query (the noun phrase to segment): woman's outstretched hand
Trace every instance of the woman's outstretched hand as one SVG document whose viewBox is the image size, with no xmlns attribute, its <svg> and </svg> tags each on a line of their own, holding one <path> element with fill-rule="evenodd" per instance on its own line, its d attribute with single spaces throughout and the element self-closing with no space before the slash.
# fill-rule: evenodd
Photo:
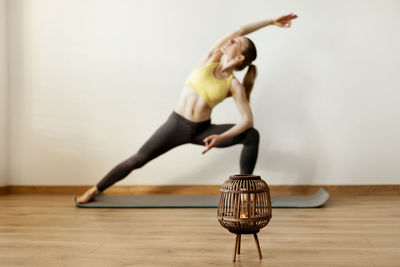
<svg viewBox="0 0 400 267">
<path fill-rule="evenodd" d="M 277 26 L 289 28 L 291 24 L 291 20 L 297 18 L 297 15 L 294 15 L 292 12 L 291 14 L 282 16 L 277 18 L 273 20 L 273 24 Z"/>
<path fill-rule="evenodd" d="M 215 134 L 207 137 L 202 141 L 205 142 L 206 149 L 201 153 L 204 154 L 208 151 L 213 147 L 215 146 L 222 141 L 220 135 Z"/>
</svg>

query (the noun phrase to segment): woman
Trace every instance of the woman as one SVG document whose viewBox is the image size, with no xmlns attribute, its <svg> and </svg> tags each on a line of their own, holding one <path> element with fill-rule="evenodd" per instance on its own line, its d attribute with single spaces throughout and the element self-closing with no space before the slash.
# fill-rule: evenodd
<svg viewBox="0 0 400 267">
<path fill-rule="evenodd" d="M 240 174 L 252 174 L 257 160 L 259 137 L 257 130 L 253 128 L 253 118 L 249 102 L 250 95 L 256 76 L 256 68 L 251 62 L 256 59 L 257 53 L 254 43 L 249 39 L 243 36 L 269 25 L 274 25 L 282 27 L 290 27 L 292 19 L 298 18 L 294 13 L 273 19 L 257 22 L 240 28 L 223 38 L 212 48 L 203 61 L 189 76 L 182 91 L 178 104 L 167 120 L 134 155 L 117 165 L 95 186 L 91 188 L 76 200 L 81 204 L 94 199 L 95 195 L 125 177 L 133 170 L 141 167 L 158 156 L 177 146 L 188 143 L 206 146 L 203 155 L 213 147 L 225 147 L 237 144 L 243 144 L 240 160 Z M 213 108 L 224 99 L 229 96 L 233 97 L 242 117 L 242 121 L 236 125 L 230 124 L 216 125 L 211 123 L 210 115 Z M 243 85 L 233 76 L 233 72 L 242 70 L 248 66 L 248 70 L 243 80 Z"/>
</svg>

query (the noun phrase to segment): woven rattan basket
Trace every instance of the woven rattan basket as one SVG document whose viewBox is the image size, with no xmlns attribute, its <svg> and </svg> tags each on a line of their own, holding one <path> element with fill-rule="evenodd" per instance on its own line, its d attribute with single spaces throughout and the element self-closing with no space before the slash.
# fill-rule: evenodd
<svg viewBox="0 0 400 267">
<path fill-rule="evenodd" d="M 218 205 L 217 216 L 219 223 L 229 231 L 237 235 L 233 257 L 233 262 L 235 262 L 236 254 L 240 254 L 240 248 L 241 234 L 253 234 L 255 239 L 260 260 L 262 256 L 257 236 L 258 231 L 267 225 L 272 217 L 271 200 L 269 188 L 267 184 L 260 176 L 252 175 L 232 175 L 226 180 L 224 182 L 220 191 L 220 195 Z"/>
</svg>

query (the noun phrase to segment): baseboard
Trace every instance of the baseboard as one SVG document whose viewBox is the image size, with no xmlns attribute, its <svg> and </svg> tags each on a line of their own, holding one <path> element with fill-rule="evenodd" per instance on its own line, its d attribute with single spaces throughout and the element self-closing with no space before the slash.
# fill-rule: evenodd
<svg viewBox="0 0 400 267">
<path fill-rule="evenodd" d="M 326 191 L 332 195 L 400 195 L 400 184 L 393 185 L 269 185 L 270 190 L 272 195 L 305 195 L 314 193 L 322 186 Z M 187 195 L 218 195 L 221 185 L 135 185 L 131 186 L 113 186 L 107 189 L 105 193 L 113 195 L 153 195 L 164 194 Z M 0 187 L 0 195 L 13 194 L 52 194 L 77 195 L 81 194 L 92 186 L 23 186 L 11 185 Z"/>
<path fill-rule="evenodd" d="M 8 188 L 9 190 L 9 186 L 0 186 L 0 195 L 5 195 L 9 193 Z"/>
</svg>

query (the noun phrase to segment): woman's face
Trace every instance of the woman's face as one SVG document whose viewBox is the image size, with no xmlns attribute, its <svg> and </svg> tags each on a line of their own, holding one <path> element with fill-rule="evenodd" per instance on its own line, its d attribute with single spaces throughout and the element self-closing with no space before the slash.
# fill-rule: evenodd
<svg viewBox="0 0 400 267">
<path fill-rule="evenodd" d="M 240 36 L 229 40 L 222 46 L 220 50 L 226 55 L 232 58 L 234 58 L 240 55 L 242 55 L 242 51 L 247 47 L 247 40 L 243 37 Z"/>
</svg>

